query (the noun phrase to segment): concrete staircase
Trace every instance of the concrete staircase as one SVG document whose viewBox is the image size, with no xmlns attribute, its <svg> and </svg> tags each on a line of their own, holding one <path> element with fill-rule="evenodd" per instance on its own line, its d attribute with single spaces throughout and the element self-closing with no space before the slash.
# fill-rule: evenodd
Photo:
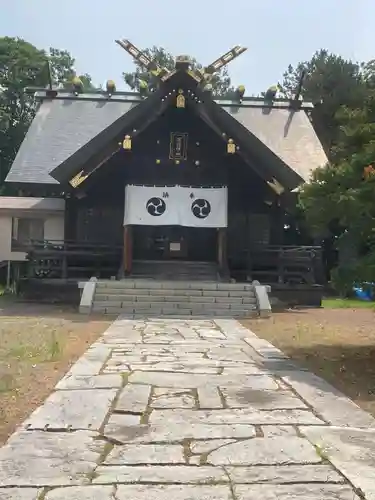
<svg viewBox="0 0 375 500">
<path fill-rule="evenodd" d="M 100 281 L 87 283 L 87 287 L 92 289 L 92 299 L 90 310 L 95 313 L 114 314 L 124 314 L 134 317 L 221 317 L 254 317 L 259 315 L 259 303 L 258 288 L 251 284 L 241 284 L 198 281 L 166 281 L 125 279 L 120 281 Z M 81 312 L 90 312 L 83 309 L 83 295 L 80 308 Z"/>
</svg>

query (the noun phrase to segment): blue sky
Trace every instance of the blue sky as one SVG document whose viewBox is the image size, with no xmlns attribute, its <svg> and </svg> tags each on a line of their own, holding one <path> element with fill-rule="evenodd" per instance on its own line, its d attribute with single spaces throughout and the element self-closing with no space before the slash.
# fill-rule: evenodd
<svg viewBox="0 0 375 500">
<path fill-rule="evenodd" d="M 163 46 L 174 54 L 190 54 L 206 65 L 237 43 L 250 49 L 228 66 L 234 84 L 246 84 L 247 94 L 258 93 L 279 80 L 287 66 L 310 58 L 315 50 L 323 48 L 355 60 L 367 60 L 375 58 L 373 27 L 375 16 L 375 0 L 315 0 L 311 3 L 300 0 L 269 1 L 239 0 L 230 2 L 222 0 L 191 0 L 184 2 L 168 0 L 65 0 L 58 2 L 47 0 L 0 0 L 0 36 L 19 36 L 41 48 L 55 47 L 69 50 L 76 59 L 76 71 L 90 73 L 95 83 L 102 84 L 108 79 L 115 79 L 118 89 L 125 88 L 120 74 L 133 68 L 130 56 L 113 42 L 115 38 L 127 38 L 141 48 L 153 45 Z"/>
</svg>

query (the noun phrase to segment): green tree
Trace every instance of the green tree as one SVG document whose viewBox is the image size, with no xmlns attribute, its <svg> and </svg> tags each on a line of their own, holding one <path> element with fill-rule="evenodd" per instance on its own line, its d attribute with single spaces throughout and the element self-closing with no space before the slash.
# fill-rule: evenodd
<svg viewBox="0 0 375 500">
<path fill-rule="evenodd" d="M 290 66 L 284 76 L 282 84 L 285 96 L 290 97 L 295 93 L 301 73 L 305 72 L 302 94 L 305 100 L 312 101 L 315 105 L 312 115 L 313 124 L 326 150 L 330 161 L 328 165 L 316 171 L 311 182 L 303 186 L 300 196 L 300 203 L 306 222 L 315 235 L 330 241 L 339 252 L 339 260 L 331 275 L 337 289 L 344 292 L 352 289 L 353 283 L 375 282 L 375 205 L 373 201 L 375 192 L 375 176 L 369 175 L 366 179 L 366 167 L 375 163 L 375 65 L 375 61 L 358 64 L 324 50 L 315 53 L 310 61 L 301 62 L 295 67 Z"/>
<path fill-rule="evenodd" d="M 50 63 L 52 81 L 56 86 L 62 85 L 66 86 L 72 79 L 75 75 L 74 66 L 75 60 L 68 51 L 51 48 L 50 47 L 48 56 Z"/>
<path fill-rule="evenodd" d="M 310 61 L 301 62 L 294 67 L 290 65 L 283 76 L 282 88 L 287 97 L 292 97 L 296 90 L 301 74 L 305 71 L 305 76 L 302 89 L 302 95 L 305 100 L 313 102 L 315 106 L 312 112 L 312 120 L 315 128 L 327 152 L 331 157 L 335 152 L 334 147 L 338 142 L 342 117 L 337 113 L 342 105 L 354 109 L 361 105 L 366 95 L 366 87 L 364 76 L 364 67 L 351 61 L 330 53 L 322 48 L 314 54 Z"/>
<path fill-rule="evenodd" d="M 50 64 L 52 81 L 54 85 L 69 88 L 71 82 L 76 73 L 74 69 L 75 60 L 68 51 L 56 49 L 51 47 L 49 50 L 48 59 Z M 91 76 L 87 73 L 79 76 L 83 84 L 84 90 L 94 90 L 98 88 L 93 85 Z"/>
<path fill-rule="evenodd" d="M 162 47 L 153 46 L 153 47 L 144 49 L 143 51 L 149 58 L 157 63 L 160 67 L 164 67 L 170 71 L 174 70 L 175 64 L 175 57 Z M 226 96 L 233 90 L 227 67 L 224 67 L 221 71 L 214 75 L 212 80 L 213 90 L 213 94 L 216 96 Z M 139 83 L 140 79 L 148 81 L 150 80 L 150 75 L 144 70 L 146 69 L 135 60 L 135 68 L 134 72 L 122 73 L 126 84 L 133 90 L 139 90 Z M 192 58 L 192 66 L 197 69 L 201 69 L 202 65 Z"/>
<path fill-rule="evenodd" d="M 342 291 L 350 290 L 354 283 L 375 282 L 375 138 L 375 90 L 367 87 L 367 95 L 360 107 L 353 109 L 346 106 L 340 109 L 340 119 L 342 123 L 337 134 L 337 149 L 340 153 L 335 161 L 315 172 L 311 183 L 305 185 L 301 193 L 300 200 L 309 224 L 317 234 L 329 236 L 335 240 L 337 245 L 352 248 L 352 257 L 350 261 L 340 261 L 332 276 L 338 289 Z"/>
<path fill-rule="evenodd" d="M 51 48 L 48 53 L 19 38 L 3 37 L 0 41 L 0 186 L 3 181 L 17 152 L 35 113 L 35 101 L 32 95 L 24 91 L 28 87 L 45 87 L 48 83 L 48 73 L 46 69 L 47 61 L 50 61 L 52 81 L 57 85 L 66 85 L 74 74 L 74 60 L 67 51 L 63 51 Z M 81 79 L 87 87 L 92 88 L 90 75 L 83 75 Z"/>
</svg>

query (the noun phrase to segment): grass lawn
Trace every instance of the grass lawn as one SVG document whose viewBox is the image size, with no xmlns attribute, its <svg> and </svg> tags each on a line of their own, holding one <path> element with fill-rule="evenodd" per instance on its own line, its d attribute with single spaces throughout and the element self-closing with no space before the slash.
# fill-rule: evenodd
<svg viewBox="0 0 375 500">
<path fill-rule="evenodd" d="M 323 299 L 322 304 L 323 308 L 330 309 L 375 309 L 375 301 L 363 301 L 355 299 L 335 298 L 331 298 L 329 299 Z"/>
<path fill-rule="evenodd" d="M 268 340 L 292 358 L 329 382 L 355 401 L 360 406 L 375 416 L 375 312 L 374 303 L 330 299 L 325 301 L 323 309 L 292 310 L 273 314 L 270 319 L 249 320 L 242 322 L 259 336 Z"/>
<path fill-rule="evenodd" d="M 6 297 L 0 297 L 0 445 L 5 442 L 7 438 L 14 430 L 34 409 L 38 407 L 49 394 L 57 382 L 68 370 L 70 366 L 108 326 L 111 322 L 100 318 L 90 318 L 78 314 L 73 311 L 52 306 L 35 305 L 18 303 Z"/>
</svg>

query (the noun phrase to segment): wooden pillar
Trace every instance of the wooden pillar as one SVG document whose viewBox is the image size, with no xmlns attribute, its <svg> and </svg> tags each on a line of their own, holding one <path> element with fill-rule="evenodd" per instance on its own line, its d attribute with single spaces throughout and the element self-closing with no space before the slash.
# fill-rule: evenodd
<svg viewBox="0 0 375 500">
<path fill-rule="evenodd" d="M 218 228 L 218 235 L 217 233 L 218 243 L 217 247 L 218 253 L 218 260 L 219 270 L 220 272 L 225 274 L 228 270 L 227 253 L 227 228 Z"/>
<path fill-rule="evenodd" d="M 66 241 L 64 241 L 63 248 L 63 253 L 61 265 L 62 266 L 61 271 L 61 275 L 62 279 L 67 279 L 68 277 L 68 268 L 67 249 L 68 245 L 67 245 Z"/>
<path fill-rule="evenodd" d="M 69 194 L 65 200 L 64 226 L 63 249 L 63 253 L 61 261 L 61 278 L 66 280 L 69 276 L 69 264 L 68 260 L 67 251 L 69 247 L 69 242 L 77 242 L 77 229 L 78 207 L 78 200 L 73 194 Z"/>
<path fill-rule="evenodd" d="M 64 229 L 64 241 L 77 241 L 77 223 L 78 209 L 77 205 L 78 201 L 74 196 L 66 197 L 65 206 Z"/>
<path fill-rule="evenodd" d="M 271 244 L 283 246 L 284 242 L 284 222 L 285 224 L 284 215 L 284 208 L 280 205 L 278 201 L 272 206 L 271 231 Z"/>
<path fill-rule="evenodd" d="M 130 274 L 131 274 L 132 266 L 132 259 L 133 261 L 132 252 L 133 247 L 132 236 L 132 227 L 130 226 L 124 226 L 124 235 L 123 258 L 123 263 L 124 275 L 126 276 Z"/>
<path fill-rule="evenodd" d="M 253 257 L 254 239 L 252 233 L 253 229 L 254 221 L 256 221 L 256 215 L 254 218 L 254 214 L 250 212 L 246 212 L 245 217 L 245 233 L 244 237 L 245 241 L 246 270 L 246 278 L 252 280 L 253 266 Z"/>
</svg>

